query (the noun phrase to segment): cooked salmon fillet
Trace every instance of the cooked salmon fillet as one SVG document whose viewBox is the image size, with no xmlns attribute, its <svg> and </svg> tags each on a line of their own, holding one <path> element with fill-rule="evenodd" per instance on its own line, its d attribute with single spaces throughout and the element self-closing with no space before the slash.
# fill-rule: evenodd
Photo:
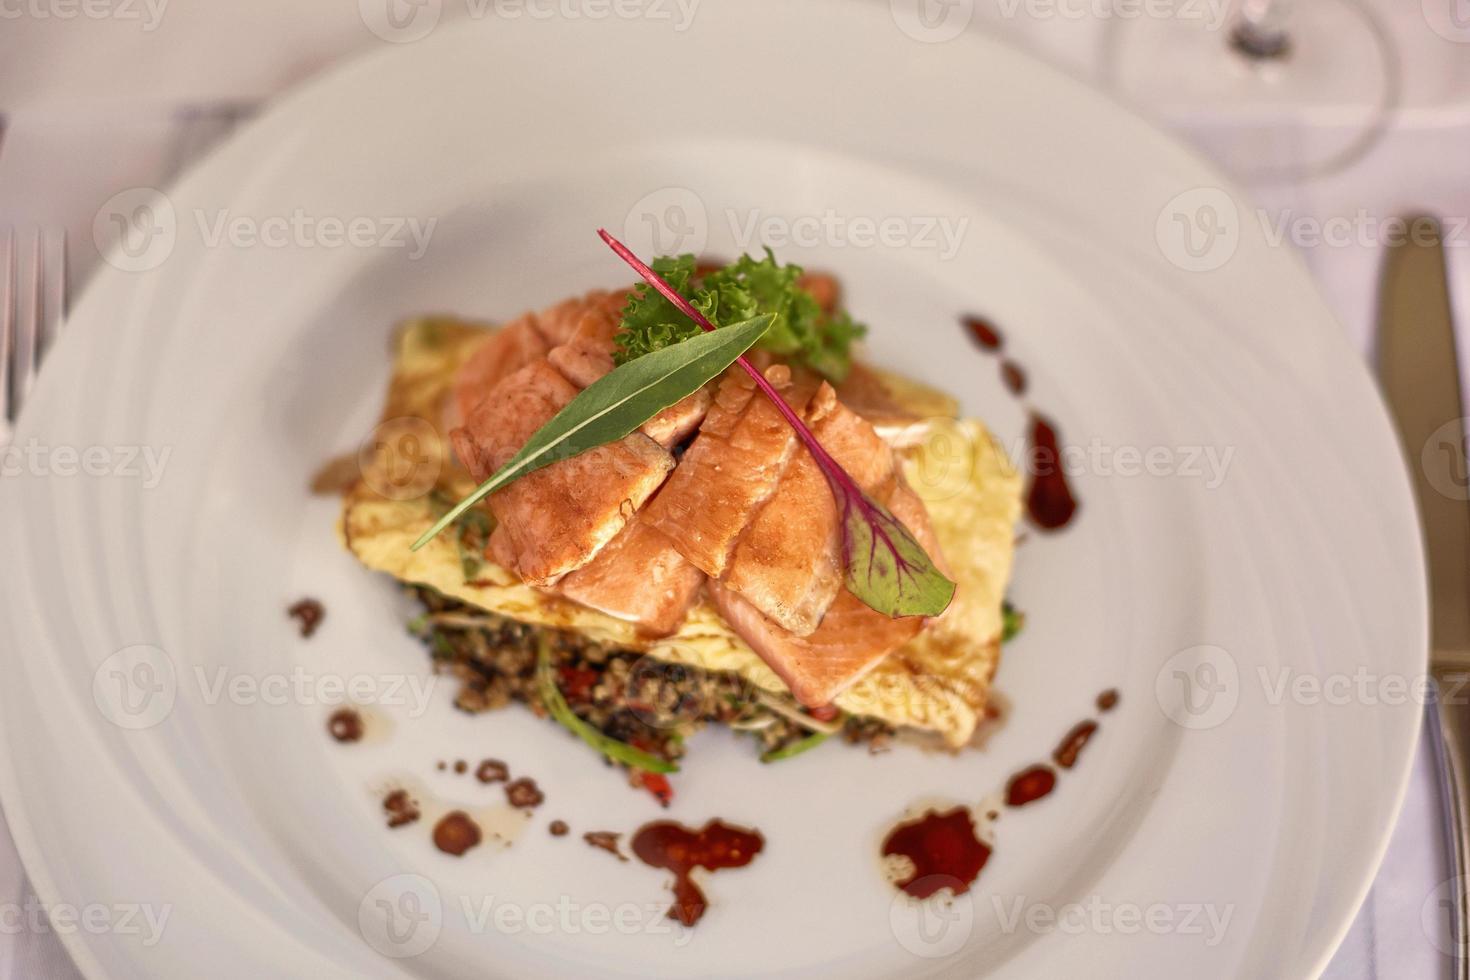
<svg viewBox="0 0 1470 980">
<path fill-rule="evenodd" d="M 724 373 L 704 424 L 663 491 L 648 507 L 647 518 L 651 525 L 666 534 L 682 554 L 707 575 L 718 577 L 724 573 L 736 540 L 763 503 L 770 498 L 796 446 L 796 435 L 777 409 L 737 366 Z M 797 413 L 804 410 L 814 391 L 812 385 L 792 382 L 791 372 L 778 364 L 768 369 L 765 375 Z"/>
<path fill-rule="evenodd" d="M 508 537 L 515 560 L 514 570 L 529 584 L 546 587 L 587 562 L 620 531 L 627 521 L 662 483 L 675 464 L 670 454 L 640 432 L 524 475 L 489 497 L 489 506 Z M 482 481 L 505 464 L 540 427 L 574 398 L 578 390 L 543 357 L 505 378 L 451 437 L 456 452 L 475 480 Z"/>
<path fill-rule="evenodd" d="M 805 446 L 798 445 L 770 500 L 763 505 L 748 530 L 740 537 L 722 582 L 786 630 L 798 635 L 812 634 L 842 586 L 839 513 L 827 479 Z M 840 403 L 830 385 L 822 383 L 808 409 L 805 420 L 822 445 L 869 495 L 886 498 L 896 478 L 893 454 L 869 423 Z"/>
<path fill-rule="evenodd" d="M 567 379 L 579 388 L 585 388 L 614 369 L 615 336 L 619 328 L 622 294 L 618 294 L 619 304 L 615 309 L 608 302 L 594 303 L 583 312 L 575 330 L 565 343 L 550 350 L 547 358 Z M 660 412 L 639 427 L 641 431 L 665 448 L 672 448 L 697 431 L 709 408 L 711 396 L 707 388 L 702 388 Z"/>
<path fill-rule="evenodd" d="M 925 625 L 924 617 L 891 618 L 873 610 L 843 588 L 829 607 L 818 629 L 806 637 L 787 632 L 739 595 L 712 581 L 708 589 L 717 610 L 727 623 L 782 679 L 798 702 L 809 707 L 823 707 L 879 663 L 884 657 L 918 635 Z"/>
<path fill-rule="evenodd" d="M 626 301 L 627 291 L 594 290 L 582 296 L 570 298 L 538 312 L 535 317 L 536 327 L 548 344 L 553 347 L 567 343 L 577 331 L 587 313 L 601 311 L 616 317 Z"/>
<path fill-rule="evenodd" d="M 705 576 L 682 556 L 664 534 L 652 527 L 641 516 L 636 518 L 586 565 L 566 576 L 557 589 L 569 599 L 618 619 L 635 623 L 648 636 L 666 636 L 675 632 L 696 600 Z"/>
<path fill-rule="evenodd" d="M 549 347 L 536 327 L 534 314 L 525 314 L 491 334 L 460 369 L 455 378 L 454 399 L 458 414 L 456 425 L 468 419 L 483 398 L 503 379 L 533 361 L 546 355 Z"/>
<path fill-rule="evenodd" d="M 812 707 L 824 705 L 864 675 L 891 652 L 916 637 L 928 621 L 923 617 L 891 618 L 868 607 L 839 584 L 839 588 L 816 629 L 805 636 L 794 633 L 767 616 L 747 598 L 720 583 L 710 582 L 710 593 L 718 610 L 730 625 L 785 682 L 799 702 Z M 923 502 L 891 466 L 889 475 L 881 481 L 888 490 L 874 494 L 900 520 L 942 570 L 949 573 L 932 522 Z M 848 429 L 863 428 L 848 423 Z"/>
</svg>

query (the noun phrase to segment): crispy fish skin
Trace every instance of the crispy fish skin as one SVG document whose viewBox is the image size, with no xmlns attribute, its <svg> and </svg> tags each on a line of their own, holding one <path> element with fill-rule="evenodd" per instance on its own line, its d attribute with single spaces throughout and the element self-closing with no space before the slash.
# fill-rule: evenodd
<svg viewBox="0 0 1470 980">
<path fill-rule="evenodd" d="M 673 456 L 639 432 L 620 440 L 550 464 L 518 479 L 488 497 L 491 510 L 506 531 L 516 557 L 516 572 L 530 584 L 546 587 L 587 562 L 618 533 L 674 468 Z M 578 391 L 543 358 L 508 376 L 451 437 L 457 454 L 477 481 L 483 481 L 512 458 L 532 435 L 573 399 Z"/>
<path fill-rule="evenodd" d="M 705 422 L 664 489 L 648 507 L 647 518 L 652 526 L 666 534 L 689 561 L 710 577 L 719 577 L 726 569 L 737 538 L 763 503 L 770 498 L 796 446 L 795 433 L 773 404 L 757 392 L 753 382 L 737 367 L 724 374 Z M 790 370 L 778 365 L 767 370 L 766 376 L 796 412 L 802 412 L 814 392 L 812 385 L 792 382 Z"/>
<path fill-rule="evenodd" d="M 772 497 L 762 507 L 738 541 L 722 586 L 738 594 L 785 630 L 802 637 L 813 633 L 842 587 L 839 511 L 827 478 L 804 445 L 797 445 Z M 821 444 L 869 495 L 884 497 L 895 483 L 895 462 L 892 452 L 869 423 L 839 402 L 831 386 L 822 382 L 804 418 Z"/>
</svg>

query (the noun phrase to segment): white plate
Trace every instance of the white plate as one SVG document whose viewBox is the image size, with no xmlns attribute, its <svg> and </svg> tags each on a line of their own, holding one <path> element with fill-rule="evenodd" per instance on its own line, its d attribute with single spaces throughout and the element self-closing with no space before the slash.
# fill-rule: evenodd
<svg viewBox="0 0 1470 980">
<path fill-rule="evenodd" d="M 1413 511 L 1392 434 L 1369 381 L 1299 268 L 1245 221 L 1194 260 L 1170 246 L 1170 213 L 1243 206 L 1209 169 L 1142 123 L 1019 55 L 973 35 L 927 44 L 912 20 L 877 5 L 744 1 L 701 4 L 687 33 L 662 20 L 480 20 L 352 65 L 286 99 L 169 192 L 139 272 L 106 269 L 81 301 L 18 430 L 17 446 L 106 448 L 108 476 L 47 475 L 4 480 L 1 634 L 11 665 L 0 699 L 12 751 L 0 771 L 7 817 L 45 901 L 108 909 L 110 927 L 64 937 L 89 976 L 233 976 L 936 975 L 1312 976 L 1350 923 L 1385 845 L 1411 759 L 1419 708 L 1393 685 L 1423 676 L 1425 602 Z M 447 682 L 418 704 L 402 687 L 427 675 L 395 590 L 336 549 L 332 505 L 302 493 L 316 464 L 362 438 L 380 398 L 390 323 L 427 308 L 501 317 L 626 274 L 592 234 L 598 224 L 624 230 L 646 251 L 652 231 L 705 233 L 709 252 L 732 254 L 753 215 L 782 226 L 830 213 L 920 233 L 932 218 L 967 223 L 952 254 L 911 239 L 864 246 L 850 223 L 782 256 L 840 272 L 878 358 L 953 391 L 1014 445 L 1025 417 L 954 323 L 964 309 L 991 314 L 1031 376 L 1031 400 L 1113 468 L 1154 446 L 1178 449 L 1170 475 L 1123 477 L 1094 464 L 1076 479 L 1082 515 L 1065 534 L 1029 537 L 1012 592 L 1030 618 L 997 679 L 1015 709 L 984 751 L 939 758 L 900 750 L 878 758 L 836 746 L 769 768 L 727 733 L 695 740 L 668 816 L 693 825 L 715 816 L 760 828 L 767 850 L 751 867 L 710 878 L 711 911 L 690 935 L 664 929 L 665 875 L 547 835 L 546 821 L 627 832 L 662 813 L 572 740 L 520 709 L 471 718 L 453 711 Z M 947 909 L 913 909 L 880 878 L 877 843 L 906 806 L 925 800 L 977 802 L 1051 748 L 1109 686 L 1124 700 L 1050 799 L 1000 818 L 995 853 L 972 893 Z M 537 777 L 549 798 L 511 849 L 438 855 L 423 826 L 388 832 L 375 793 L 395 779 L 412 778 L 428 800 L 482 808 L 499 792 L 434 768 L 436 760 L 491 756 Z M 281 246 L 213 240 L 222 216 L 256 229 L 293 215 L 369 220 L 375 236 L 400 219 L 437 220 L 426 248 L 328 247 L 315 232 L 288 231 Z M 275 689 L 298 676 L 309 682 L 367 678 L 388 736 L 346 748 L 324 736 L 332 691 Z M 304 593 L 324 599 L 329 620 L 309 643 L 295 637 L 282 609 Z M 116 446 L 169 452 L 161 481 L 126 476 Z M 1188 474 L 1191 446 L 1234 453 L 1218 487 Z M 157 943 L 115 908 L 169 915 Z"/>
</svg>

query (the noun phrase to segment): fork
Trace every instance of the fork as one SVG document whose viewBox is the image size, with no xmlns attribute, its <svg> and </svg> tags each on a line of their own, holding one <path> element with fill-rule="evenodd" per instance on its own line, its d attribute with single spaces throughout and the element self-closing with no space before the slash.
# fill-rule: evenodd
<svg viewBox="0 0 1470 980">
<path fill-rule="evenodd" d="M 4 230 L 5 260 L 0 288 L 0 449 L 12 440 L 14 423 L 47 351 L 61 332 L 70 293 L 67 271 L 67 240 L 65 232 L 36 229 L 29 237 L 29 250 L 23 257 L 15 228 Z M 169 183 L 255 111 L 255 105 L 239 101 L 181 107 L 161 183 Z M 0 116 L 0 136 L 4 136 L 4 119 Z"/>
<path fill-rule="evenodd" d="M 3 286 L 0 290 L 0 448 L 10 443 L 16 418 L 32 386 L 42 358 L 60 333 L 66 312 L 66 236 L 37 228 L 30 233 L 27 251 L 23 257 L 15 228 L 5 232 L 5 261 Z"/>
</svg>

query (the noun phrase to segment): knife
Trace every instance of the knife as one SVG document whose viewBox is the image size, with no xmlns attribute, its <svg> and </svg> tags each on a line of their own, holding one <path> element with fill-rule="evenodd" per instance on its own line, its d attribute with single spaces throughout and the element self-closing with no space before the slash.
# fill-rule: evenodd
<svg viewBox="0 0 1470 980">
<path fill-rule="evenodd" d="M 1431 625 L 1430 669 L 1438 693 L 1429 707 L 1428 729 L 1439 759 L 1449 847 L 1454 856 L 1454 917 L 1452 924 L 1457 979 L 1470 980 L 1470 930 L 1467 926 L 1466 882 L 1470 879 L 1470 481 L 1467 477 L 1466 433 L 1444 251 L 1438 222 L 1421 216 L 1408 222 L 1411 232 L 1389 248 L 1380 292 L 1378 334 L 1379 379 L 1401 436 L 1417 498 L 1427 556 Z"/>
</svg>

